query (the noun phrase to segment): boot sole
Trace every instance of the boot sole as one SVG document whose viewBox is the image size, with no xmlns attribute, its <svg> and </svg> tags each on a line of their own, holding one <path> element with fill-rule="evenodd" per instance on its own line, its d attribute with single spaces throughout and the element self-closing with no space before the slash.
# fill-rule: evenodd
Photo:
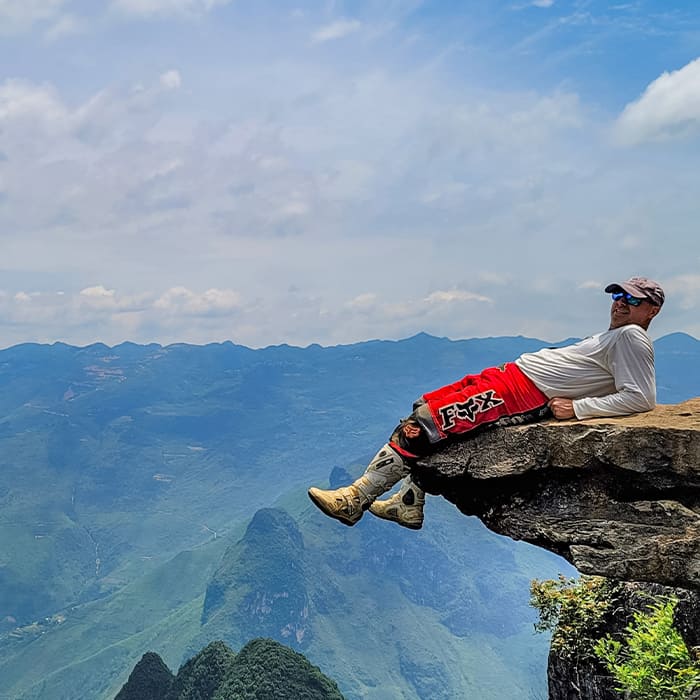
<svg viewBox="0 0 700 700">
<path fill-rule="evenodd" d="M 309 490 L 307 493 L 310 499 L 315 506 L 328 517 L 332 518 L 345 525 L 351 527 L 355 525 L 359 520 L 359 519 L 352 521 L 343 517 L 343 516 L 327 510 L 322 501 L 317 499 Z"/>
<path fill-rule="evenodd" d="M 423 522 L 417 523 L 411 523 L 405 522 L 395 519 L 391 517 L 387 517 L 378 513 L 374 512 L 370 506 L 369 512 L 376 517 L 383 520 L 394 523 L 402 527 L 413 530 L 418 530 L 422 529 Z"/>
</svg>

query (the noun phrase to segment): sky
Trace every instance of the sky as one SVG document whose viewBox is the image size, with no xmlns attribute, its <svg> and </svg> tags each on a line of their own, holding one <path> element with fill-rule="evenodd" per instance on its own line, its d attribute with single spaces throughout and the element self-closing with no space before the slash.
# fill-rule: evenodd
<svg viewBox="0 0 700 700">
<path fill-rule="evenodd" d="M 0 347 L 22 343 L 218 342 L 226 340 L 256 348 L 279 343 L 336 345 L 377 338 L 400 339 L 422 332 L 453 339 L 519 334 L 554 341 L 605 330 L 611 304 L 603 286 L 638 274 L 658 280 L 667 292 L 667 302 L 649 330 L 654 338 L 678 331 L 700 336 L 700 4 L 665 0 L 352 0 L 0 0 Z"/>
</svg>

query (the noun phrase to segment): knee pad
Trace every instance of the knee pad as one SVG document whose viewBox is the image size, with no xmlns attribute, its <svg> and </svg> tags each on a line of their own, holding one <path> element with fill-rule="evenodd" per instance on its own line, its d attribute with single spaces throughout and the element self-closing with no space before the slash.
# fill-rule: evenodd
<svg viewBox="0 0 700 700">
<path fill-rule="evenodd" d="M 411 416 L 402 420 L 392 433 L 390 440 L 406 451 L 412 453 L 418 457 L 425 456 L 431 452 L 431 445 L 425 431 L 419 423 Z M 404 434 L 403 427 L 408 424 L 413 425 L 420 428 L 420 433 L 417 437 L 409 438 Z"/>
</svg>

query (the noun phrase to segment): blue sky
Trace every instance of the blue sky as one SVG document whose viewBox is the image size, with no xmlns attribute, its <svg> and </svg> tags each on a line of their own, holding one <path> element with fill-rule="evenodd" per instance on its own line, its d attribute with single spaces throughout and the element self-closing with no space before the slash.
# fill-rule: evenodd
<svg viewBox="0 0 700 700">
<path fill-rule="evenodd" d="M 344 343 L 373 338 L 402 338 L 421 331 L 454 338 L 523 334 L 553 341 L 606 328 L 609 304 L 601 286 L 639 273 L 660 280 L 669 301 L 650 329 L 654 336 L 681 330 L 700 338 L 700 10 L 695 2 L 550 0 L 463 2 L 404 0 L 329 2 L 210 0 L 0 0 L 0 234 L 4 243 L 0 269 L 0 345 L 22 342 L 206 342 L 230 339 L 246 345 Z"/>
</svg>

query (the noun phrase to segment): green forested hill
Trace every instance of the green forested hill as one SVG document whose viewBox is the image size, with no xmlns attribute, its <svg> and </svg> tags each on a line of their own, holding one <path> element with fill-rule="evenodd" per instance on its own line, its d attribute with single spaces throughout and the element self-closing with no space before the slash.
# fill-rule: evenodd
<svg viewBox="0 0 700 700">
<path fill-rule="evenodd" d="M 174 682 L 174 676 L 159 656 L 153 652 L 146 652 L 131 673 L 128 680 L 116 696 L 115 700 L 164 700 Z"/>
<path fill-rule="evenodd" d="M 213 642 L 185 663 L 174 678 L 158 655 L 148 651 L 139 662 L 114 700 L 344 700 L 336 684 L 309 663 L 305 657 L 269 639 L 255 639 L 245 645 L 237 655 L 222 642 Z"/>
<path fill-rule="evenodd" d="M 476 692 L 485 700 L 544 688 L 545 640 L 531 636 L 531 616 L 526 604 L 528 578 L 551 576 L 565 564 L 544 553 L 497 537 L 437 499 L 429 499 L 427 526 L 417 534 L 366 518 L 353 530 L 329 521 L 308 506 L 304 487 L 327 481 L 333 465 L 357 473 L 420 392 L 543 344 L 523 338 L 459 341 L 420 336 L 400 342 L 374 342 L 336 348 L 270 348 L 255 351 L 230 344 L 206 346 L 16 346 L 0 354 L 0 699 L 113 698 L 144 651 L 156 650 L 172 669 L 216 638 L 237 649 L 252 637 L 269 636 L 300 650 L 338 681 L 347 698 L 412 698 Z M 671 402 L 700 393 L 700 342 L 676 334 L 656 342 L 660 401 Z"/>
</svg>

